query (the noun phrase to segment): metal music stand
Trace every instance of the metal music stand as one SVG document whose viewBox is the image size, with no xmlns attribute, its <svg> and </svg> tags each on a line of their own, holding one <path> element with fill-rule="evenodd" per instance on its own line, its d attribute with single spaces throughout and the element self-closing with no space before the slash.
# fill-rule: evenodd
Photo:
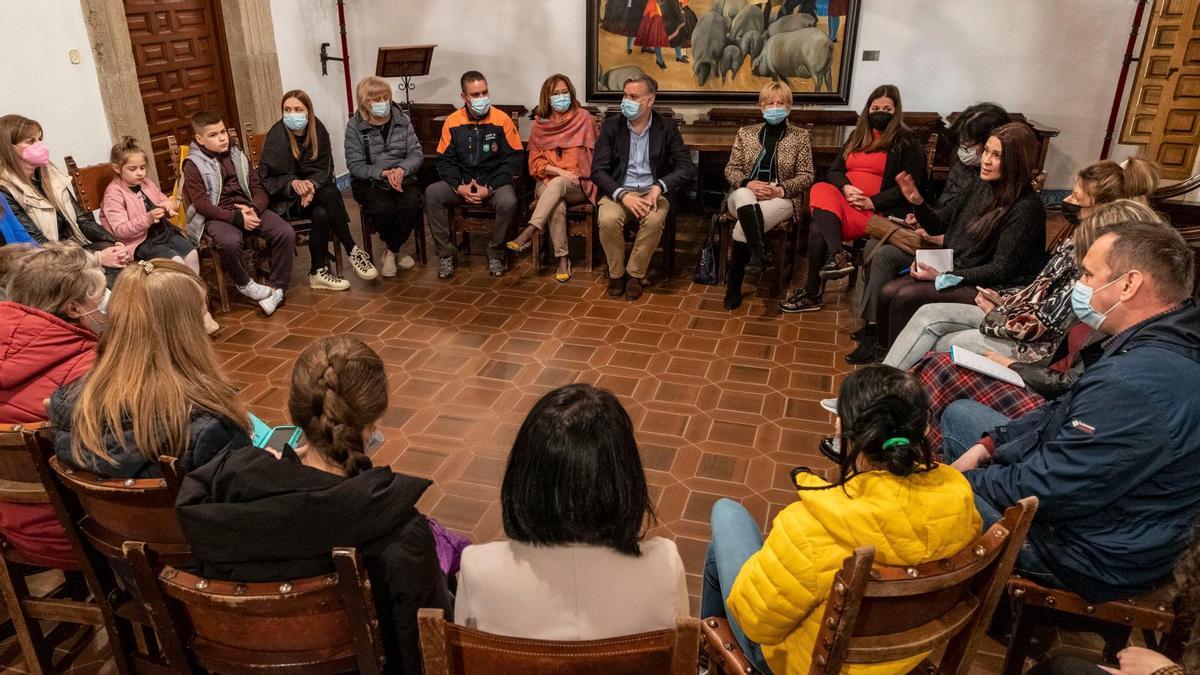
<svg viewBox="0 0 1200 675">
<path fill-rule="evenodd" d="M 405 100 L 404 107 L 406 111 L 411 108 L 410 92 L 416 85 L 411 81 L 412 77 L 425 75 L 429 73 L 434 44 L 427 44 L 379 48 L 377 59 L 376 75 L 385 78 L 401 78 L 402 82 L 396 86 L 405 93 Z"/>
</svg>

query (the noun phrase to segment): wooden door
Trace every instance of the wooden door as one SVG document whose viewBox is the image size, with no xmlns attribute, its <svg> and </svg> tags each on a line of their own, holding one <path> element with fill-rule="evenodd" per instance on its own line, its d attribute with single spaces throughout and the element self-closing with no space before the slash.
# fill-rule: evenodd
<svg viewBox="0 0 1200 675">
<path fill-rule="evenodd" d="M 1184 179 L 1191 175 L 1196 164 L 1197 148 L 1200 143 L 1200 0 L 1156 0 L 1144 41 L 1136 78 L 1127 107 L 1121 138 L 1122 142 L 1144 146 L 1143 156 L 1153 159 L 1163 167 L 1163 178 Z"/>
<path fill-rule="evenodd" d="M 152 142 L 152 147 L 160 181 L 166 181 L 173 175 L 166 138 L 173 135 L 182 145 L 188 143 L 193 136 L 189 118 L 201 109 L 224 113 L 226 124 L 232 129 L 238 128 L 238 124 L 218 0 L 124 0 L 125 9 L 141 93 Z"/>
</svg>

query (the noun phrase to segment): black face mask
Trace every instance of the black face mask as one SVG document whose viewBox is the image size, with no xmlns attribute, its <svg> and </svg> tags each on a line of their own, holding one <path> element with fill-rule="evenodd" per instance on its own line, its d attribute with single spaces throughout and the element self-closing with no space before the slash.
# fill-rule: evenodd
<svg viewBox="0 0 1200 675">
<path fill-rule="evenodd" d="M 1082 208 L 1080 205 L 1063 201 L 1061 204 L 1061 209 L 1064 216 L 1070 225 L 1074 226 L 1078 226 L 1081 221 L 1080 213 Z"/>
<path fill-rule="evenodd" d="M 893 113 L 877 112 L 868 113 L 868 123 L 871 129 L 879 132 L 883 132 L 891 122 L 893 118 Z"/>
</svg>

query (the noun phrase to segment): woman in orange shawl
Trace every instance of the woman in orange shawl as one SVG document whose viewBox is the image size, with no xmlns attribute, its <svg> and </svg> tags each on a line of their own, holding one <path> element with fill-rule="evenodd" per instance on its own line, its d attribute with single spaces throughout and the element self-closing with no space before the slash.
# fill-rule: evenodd
<svg viewBox="0 0 1200 675">
<path fill-rule="evenodd" d="M 535 120 L 527 147 L 530 174 L 536 181 L 536 202 L 528 224 L 514 241 L 507 242 L 508 249 L 517 252 L 527 251 L 534 236 L 539 236 L 548 221 L 550 236 L 559 266 L 554 278 L 560 282 L 567 282 L 571 277 L 566 220 L 566 206 L 595 200 L 596 189 L 590 178 L 592 158 L 597 136 L 595 120 L 581 105 L 576 96 L 575 88 L 567 76 L 557 73 L 549 77 L 542 86 L 538 106 L 534 112 Z"/>
</svg>

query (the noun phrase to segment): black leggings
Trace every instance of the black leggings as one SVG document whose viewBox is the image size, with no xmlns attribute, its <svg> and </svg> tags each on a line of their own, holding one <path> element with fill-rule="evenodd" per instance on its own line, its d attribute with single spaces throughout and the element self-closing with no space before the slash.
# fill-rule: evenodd
<svg viewBox="0 0 1200 675">
<path fill-rule="evenodd" d="M 421 200 L 420 190 L 415 182 L 405 185 L 403 192 L 393 191 L 386 181 L 370 181 L 362 179 L 354 179 L 351 184 L 353 196 L 362 209 L 364 217 L 368 219 L 372 228 L 379 234 L 389 251 L 397 253 L 404 244 L 420 218 Z"/>
<path fill-rule="evenodd" d="M 332 182 L 318 189 L 307 207 L 300 207 L 298 202 L 292 207 L 291 214 L 310 219 L 312 223 L 309 239 L 310 262 L 310 275 L 329 264 L 329 243 L 334 239 L 341 244 L 348 254 L 356 245 L 349 229 L 349 217 L 345 207 L 342 194 Z"/>
<path fill-rule="evenodd" d="M 821 291 L 821 281 L 819 273 L 833 251 L 842 250 L 841 223 L 835 214 L 815 207 L 812 212 L 808 240 L 808 266 L 805 285 L 805 291 L 811 296 L 815 296 Z"/>
</svg>

